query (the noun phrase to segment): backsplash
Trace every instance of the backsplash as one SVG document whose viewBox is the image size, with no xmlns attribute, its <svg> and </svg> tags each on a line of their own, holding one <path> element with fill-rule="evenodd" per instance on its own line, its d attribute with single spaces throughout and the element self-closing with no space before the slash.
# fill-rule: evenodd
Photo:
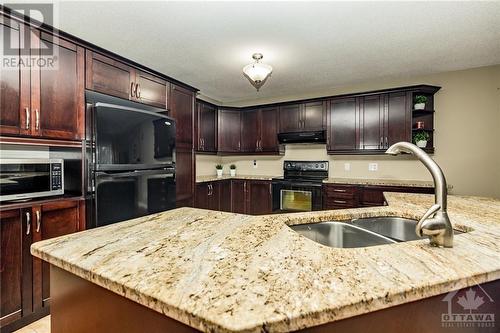
<svg viewBox="0 0 500 333">
<path fill-rule="evenodd" d="M 325 145 L 287 145 L 283 156 L 226 156 L 202 155 L 198 154 L 196 157 L 196 172 L 198 176 L 211 175 L 215 174 L 215 165 L 219 163 L 224 164 L 224 173 L 229 173 L 229 165 L 234 163 L 237 167 L 237 173 L 248 175 L 260 175 L 281 176 L 283 173 L 282 169 L 284 160 L 325 160 L 329 161 L 329 177 L 356 178 L 373 178 L 396 179 L 419 180 L 432 180 L 428 172 L 419 161 L 409 156 L 398 157 L 388 156 L 339 156 L 327 154 Z M 377 163 L 377 171 L 369 171 L 368 167 L 370 163 Z M 346 162 L 350 170 L 345 170 Z M 256 161 L 257 167 L 254 167 L 254 160 Z"/>
</svg>

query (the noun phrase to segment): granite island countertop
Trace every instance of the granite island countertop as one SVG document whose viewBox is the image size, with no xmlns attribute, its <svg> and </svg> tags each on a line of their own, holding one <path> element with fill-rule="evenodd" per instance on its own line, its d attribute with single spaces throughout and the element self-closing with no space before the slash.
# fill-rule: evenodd
<svg viewBox="0 0 500 333">
<path fill-rule="evenodd" d="M 500 200 L 475 197 L 448 196 L 449 216 L 456 229 L 469 232 L 455 236 L 454 248 L 433 248 L 424 240 L 362 248 L 341 249 L 325 247 L 294 232 L 286 225 L 374 216 L 399 216 L 418 219 L 433 202 L 433 195 L 394 193 L 386 193 L 388 206 L 380 207 L 260 216 L 251 216 L 188 208 L 177 209 L 78 233 L 47 240 L 33 244 L 31 250 L 34 255 L 74 274 L 181 322 L 203 331 L 241 332 L 288 331 L 322 324 L 437 295 L 468 286 L 500 279 Z"/>
</svg>

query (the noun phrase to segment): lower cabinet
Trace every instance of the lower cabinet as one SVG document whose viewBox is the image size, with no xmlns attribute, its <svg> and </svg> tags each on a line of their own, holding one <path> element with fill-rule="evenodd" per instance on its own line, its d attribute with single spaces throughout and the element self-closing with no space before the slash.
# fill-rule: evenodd
<svg viewBox="0 0 500 333">
<path fill-rule="evenodd" d="M 232 180 L 226 180 L 198 183 L 196 187 L 196 207 L 206 209 L 254 215 L 270 214 L 272 211 L 271 181 L 251 180 L 234 179 Z"/>
<path fill-rule="evenodd" d="M 323 209 L 329 210 L 334 209 L 340 209 L 364 207 L 382 206 L 386 204 L 383 192 L 389 192 L 418 193 L 423 193 L 430 194 L 434 193 L 434 188 L 418 187 L 388 186 L 337 184 L 325 184 L 323 187 Z"/>
<path fill-rule="evenodd" d="M 32 257 L 30 253 L 30 247 L 33 242 L 76 232 L 85 228 L 84 200 L 61 200 L 35 205 L 29 205 L 19 208 L 0 211 L 0 238 L 1 242 L 0 263 L 1 268 L 0 272 L 1 300 L 0 326 L 3 332 L 10 332 L 49 313 L 50 293 L 50 283 L 49 266 L 40 259 Z"/>
</svg>

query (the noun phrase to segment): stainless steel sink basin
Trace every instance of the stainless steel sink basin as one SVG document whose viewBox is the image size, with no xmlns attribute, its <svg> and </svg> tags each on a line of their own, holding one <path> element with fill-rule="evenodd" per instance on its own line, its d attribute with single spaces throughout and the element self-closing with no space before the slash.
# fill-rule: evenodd
<svg viewBox="0 0 500 333">
<path fill-rule="evenodd" d="M 393 239 L 402 242 L 428 238 L 426 236 L 422 237 L 418 237 L 415 231 L 415 228 L 417 224 L 416 220 L 398 217 L 375 217 L 373 218 L 366 218 L 356 219 L 352 221 L 352 224 L 359 227 Z M 455 235 L 456 234 L 461 232 L 454 230 Z"/>
<path fill-rule="evenodd" d="M 306 224 L 290 226 L 290 228 L 302 235 L 316 242 L 330 247 L 345 248 L 365 247 L 395 243 L 397 242 L 389 238 L 347 223 L 339 222 L 322 222 L 320 223 Z"/>
</svg>

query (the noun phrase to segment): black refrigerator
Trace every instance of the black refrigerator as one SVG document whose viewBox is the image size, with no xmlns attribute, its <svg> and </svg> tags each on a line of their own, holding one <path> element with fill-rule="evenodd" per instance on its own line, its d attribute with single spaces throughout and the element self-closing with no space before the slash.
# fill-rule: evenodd
<svg viewBox="0 0 500 333">
<path fill-rule="evenodd" d="M 86 153 L 87 215 L 87 228 L 93 228 L 175 208 L 176 199 L 175 164 L 175 121 L 166 115 L 168 110 L 154 108 L 141 104 L 93 92 L 86 92 L 86 136 L 85 149 Z"/>
</svg>

